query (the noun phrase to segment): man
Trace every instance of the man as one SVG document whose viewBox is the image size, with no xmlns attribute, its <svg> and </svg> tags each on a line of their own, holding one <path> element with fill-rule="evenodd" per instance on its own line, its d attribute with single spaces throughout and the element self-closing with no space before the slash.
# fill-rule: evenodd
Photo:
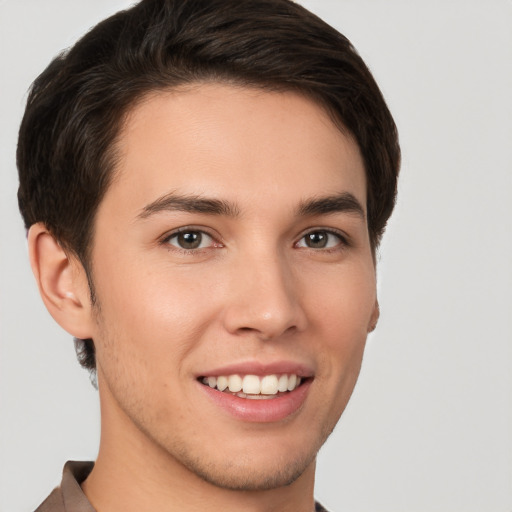
<svg viewBox="0 0 512 512">
<path fill-rule="evenodd" d="M 394 204 L 399 157 L 396 129 L 378 87 L 357 53 L 343 36 L 298 5 L 286 0 L 147 0 L 100 23 L 68 52 L 56 58 L 34 83 L 20 131 L 18 154 L 20 207 L 27 228 L 31 263 L 44 303 L 57 322 L 75 337 L 79 361 L 97 376 L 102 416 L 101 445 L 96 463 L 67 463 L 61 484 L 38 510 L 43 511 L 197 510 L 310 511 L 315 508 L 313 490 L 316 454 L 342 414 L 357 380 L 367 333 L 374 329 L 379 315 L 375 286 L 375 252 Z"/>
</svg>

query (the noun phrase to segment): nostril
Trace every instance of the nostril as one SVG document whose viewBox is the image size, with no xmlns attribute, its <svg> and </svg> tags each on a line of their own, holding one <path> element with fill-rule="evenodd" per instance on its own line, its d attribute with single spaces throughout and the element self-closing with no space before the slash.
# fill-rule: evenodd
<svg viewBox="0 0 512 512">
<path fill-rule="evenodd" d="M 297 325 L 291 325 L 283 331 L 279 329 L 271 330 L 273 329 L 260 329 L 249 327 L 239 327 L 237 330 L 238 334 L 245 335 L 253 335 L 257 338 L 263 341 L 271 341 L 271 340 L 292 334 L 298 331 Z"/>
</svg>

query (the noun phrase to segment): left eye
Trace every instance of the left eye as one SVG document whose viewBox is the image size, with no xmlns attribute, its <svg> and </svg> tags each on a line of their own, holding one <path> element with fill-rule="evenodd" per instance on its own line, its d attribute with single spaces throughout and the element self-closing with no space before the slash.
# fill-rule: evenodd
<svg viewBox="0 0 512 512">
<path fill-rule="evenodd" d="M 326 249 L 333 248 L 341 244 L 343 241 L 341 236 L 329 231 L 323 230 L 318 230 L 310 232 L 303 236 L 297 244 L 298 247 L 305 247 L 315 249 Z"/>
<path fill-rule="evenodd" d="M 178 248 L 188 250 L 200 249 L 209 247 L 213 244 L 213 240 L 211 236 L 201 231 L 193 230 L 185 230 L 170 236 L 167 240 L 168 243 Z"/>
</svg>

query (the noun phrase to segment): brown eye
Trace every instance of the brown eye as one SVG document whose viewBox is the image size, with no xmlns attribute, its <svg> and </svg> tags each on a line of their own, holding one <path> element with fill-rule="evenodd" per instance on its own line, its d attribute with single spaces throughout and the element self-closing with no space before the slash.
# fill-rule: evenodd
<svg viewBox="0 0 512 512">
<path fill-rule="evenodd" d="M 326 248 L 328 241 L 328 234 L 323 231 L 318 231 L 316 232 L 310 233 L 305 236 L 305 242 L 307 247 L 319 249 L 320 248 Z"/>
<path fill-rule="evenodd" d="M 181 233 L 177 236 L 177 242 L 182 248 L 187 249 L 194 249 L 198 248 L 201 244 L 202 238 L 202 234 L 198 232 L 187 232 Z"/>
<path fill-rule="evenodd" d="M 184 231 L 177 233 L 173 235 L 168 239 L 168 243 L 178 248 L 187 250 L 191 250 L 204 248 L 212 245 L 213 239 L 208 235 L 200 231 L 195 231 L 191 230 L 189 231 Z"/>
</svg>

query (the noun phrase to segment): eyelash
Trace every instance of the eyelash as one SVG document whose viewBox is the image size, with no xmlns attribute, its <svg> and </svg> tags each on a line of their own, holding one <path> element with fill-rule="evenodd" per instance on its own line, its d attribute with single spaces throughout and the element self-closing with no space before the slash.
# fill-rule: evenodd
<svg viewBox="0 0 512 512">
<path fill-rule="evenodd" d="M 209 248 L 213 245 L 213 247 L 218 248 L 223 247 L 223 244 L 217 241 L 214 236 L 206 231 L 206 230 L 193 227 L 189 227 L 185 226 L 176 230 L 164 237 L 161 241 L 162 245 L 171 246 L 175 250 L 185 254 L 197 253 Z M 182 234 L 193 234 L 191 233 L 199 234 L 203 237 L 205 235 L 211 239 L 212 241 L 208 247 L 202 247 L 189 249 L 178 246 L 170 243 L 172 239 L 176 238 Z"/>
<path fill-rule="evenodd" d="M 350 246 L 349 240 L 345 234 L 337 230 L 332 229 L 320 228 L 315 228 L 309 230 L 301 236 L 298 242 L 295 243 L 294 246 L 298 246 L 298 244 L 308 236 L 319 233 L 337 238 L 338 242 L 335 246 L 331 247 L 323 247 L 319 248 L 307 247 L 303 248 L 308 249 L 315 251 L 329 252 L 333 252 L 341 250 Z"/>
<path fill-rule="evenodd" d="M 214 236 L 203 229 L 192 227 L 182 227 L 165 236 L 160 243 L 167 246 L 171 245 L 173 250 L 186 254 L 199 253 L 212 247 L 217 248 L 225 247 L 222 243 L 217 241 Z M 347 236 L 343 233 L 334 229 L 318 228 L 313 228 L 304 233 L 294 245 L 296 247 L 307 249 L 314 251 L 331 252 L 339 251 L 351 246 Z M 170 243 L 171 240 L 182 234 L 192 234 L 194 233 L 209 237 L 212 241 L 208 247 L 188 248 L 184 248 Z M 334 247 L 316 248 L 305 246 L 299 247 L 299 243 L 309 235 L 320 234 L 337 237 L 338 242 Z"/>
</svg>

